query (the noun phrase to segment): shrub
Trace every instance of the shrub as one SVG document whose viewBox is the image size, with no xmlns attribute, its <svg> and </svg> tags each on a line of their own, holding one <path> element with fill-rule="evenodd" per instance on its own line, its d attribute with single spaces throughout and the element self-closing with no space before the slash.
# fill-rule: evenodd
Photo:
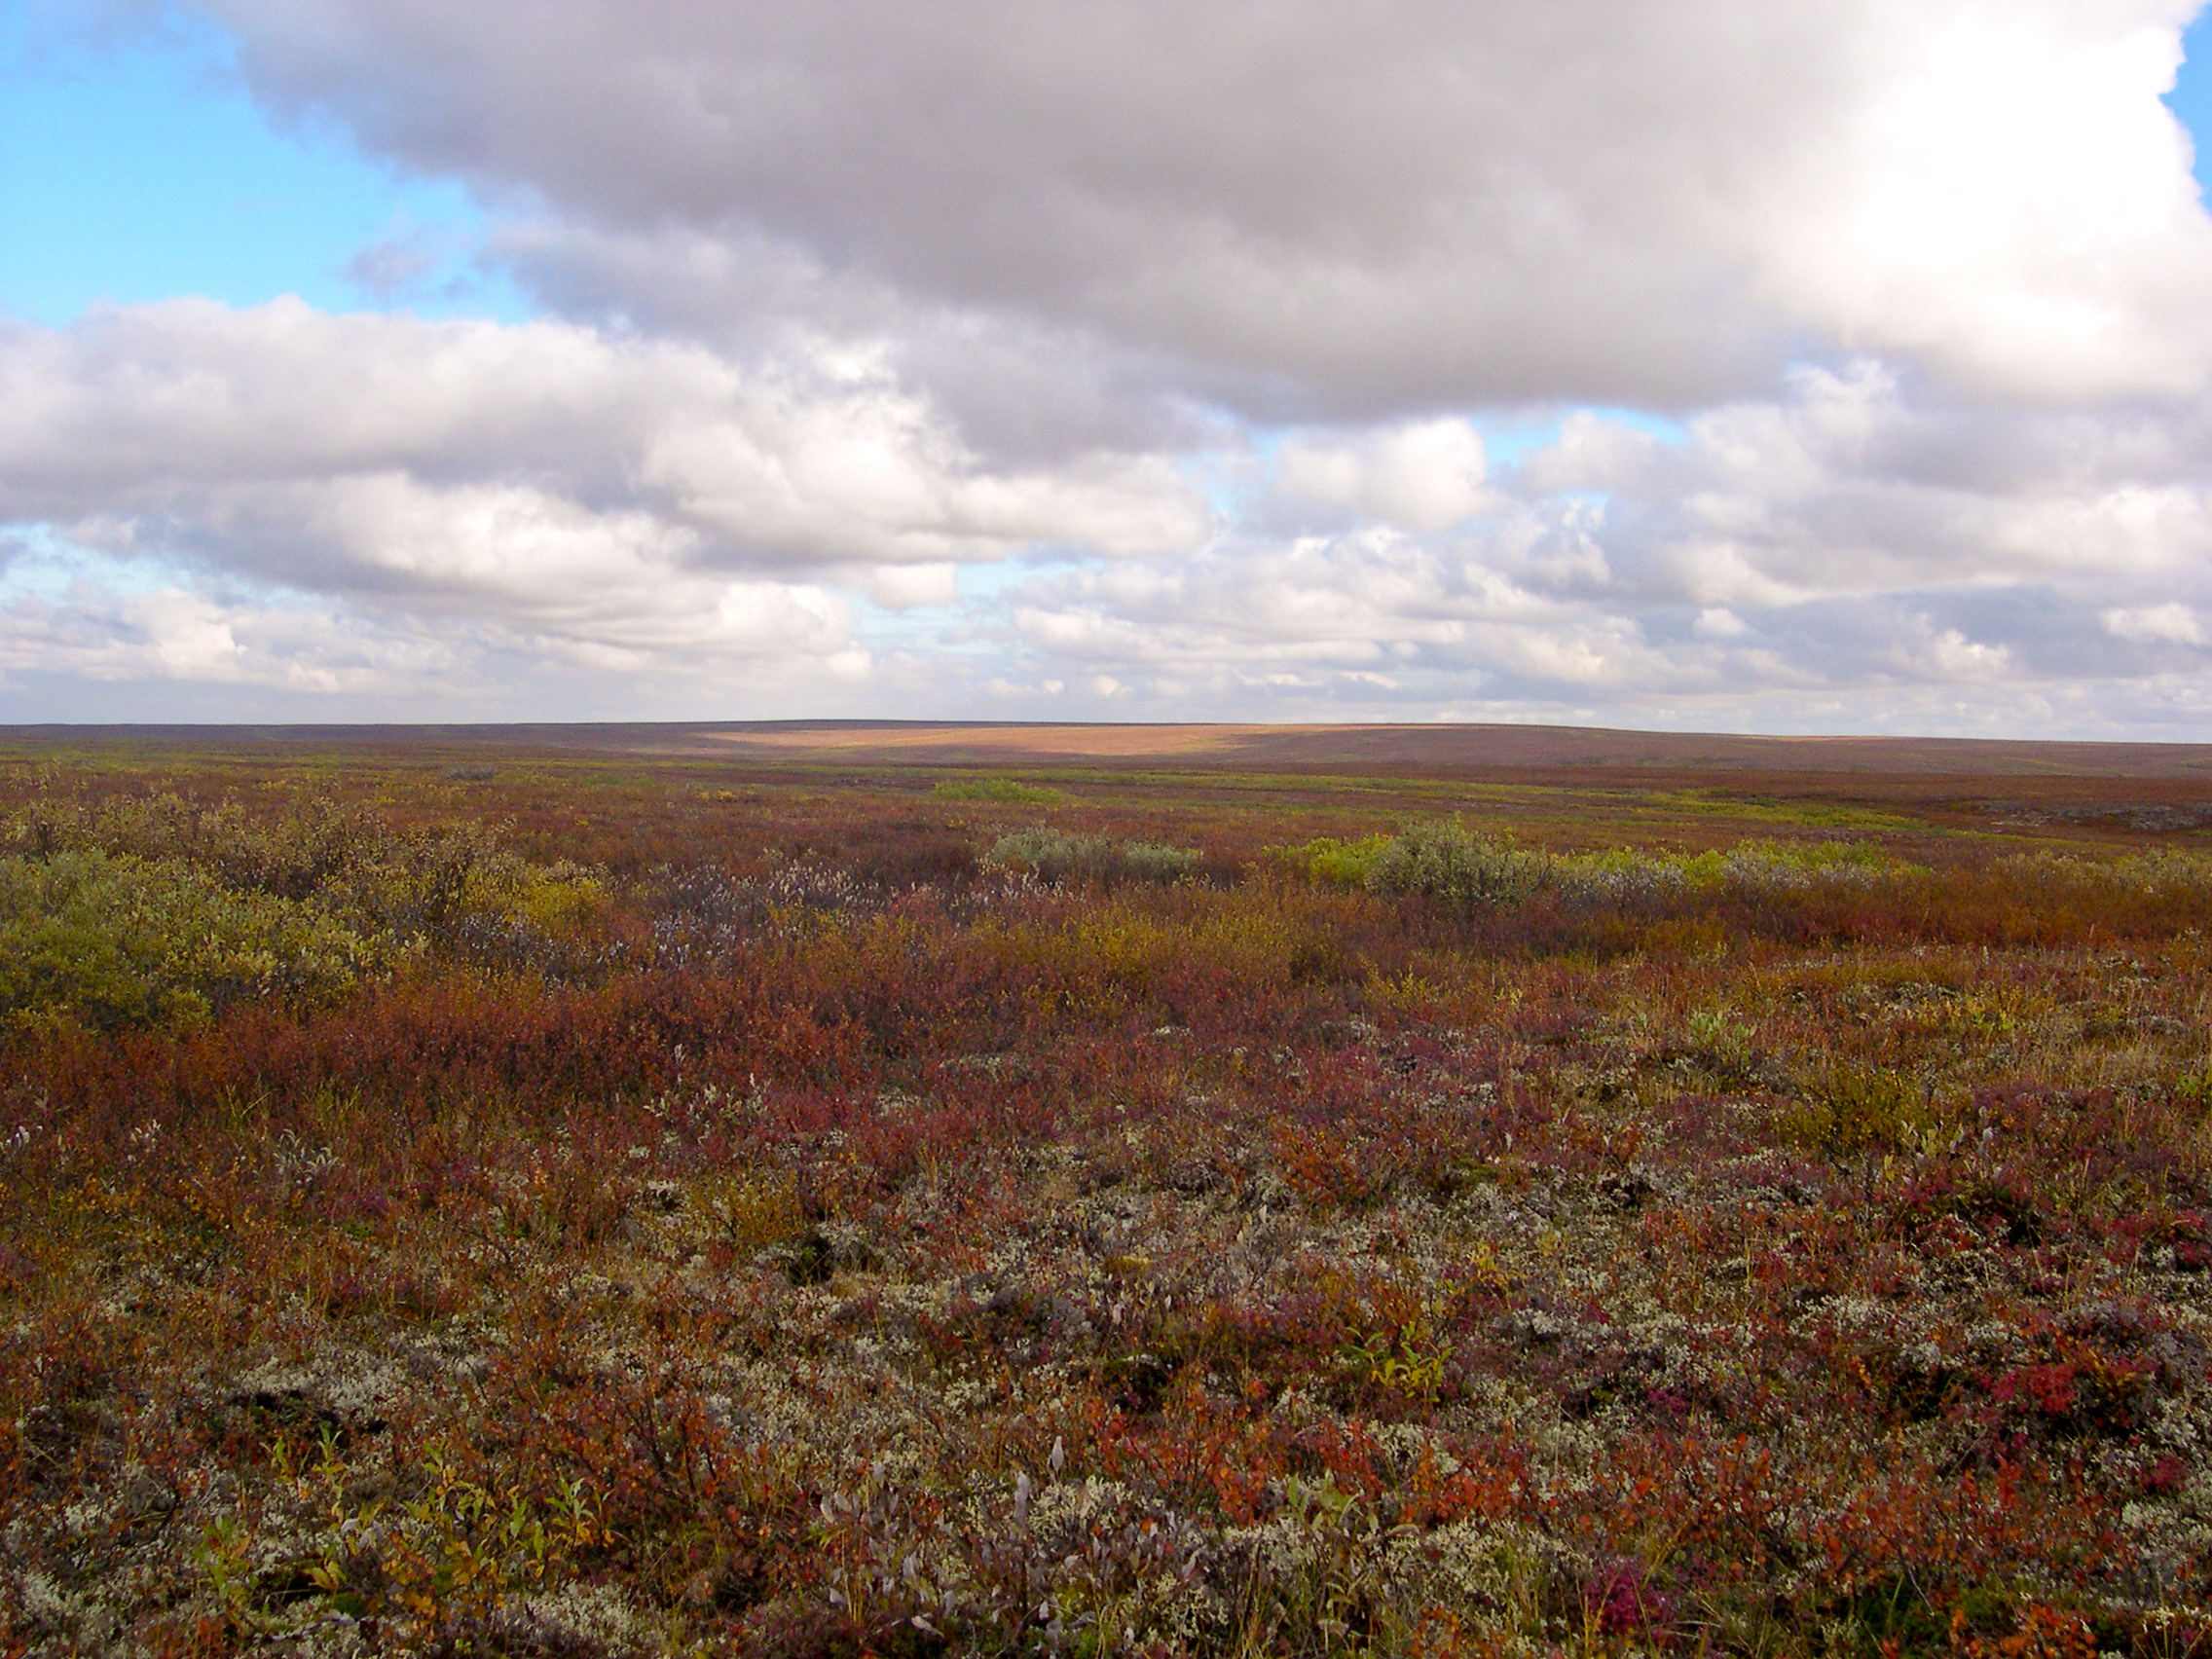
<svg viewBox="0 0 2212 1659">
<path fill-rule="evenodd" d="M 1364 887 L 1377 859 L 1393 842 L 1390 835 L 1376 834 L 1349 841 L 1327 837 L 1316 838 L 1302 847 L 1287 850 L 1288 856 L 1315 881 L 1348 887 Z"/>
<path fill-rule="evenodd" d="M 931 793 L 934 797 L 941 800 L 1051 806 L 1062 804 L 1068 799 L 1063 792 L 1045 786 L 1026 784 L 1011 778 L 991 777 L 978 779 L 944 780 L 935 785 Z"/>
<path fill-rule="evenodd" d="M 1105 837 L 1071 834 L 1051 828 L 1039 826 L 1011 832 L 999 838 L 985 857 L 986 864 L 1027 869 L 1049 882 L 1073 877 L 1102 878 L 1110 872 L 1115 862 L 1113 844 Z"/>
<path fill-rule="evenodd" d="M 1508 843 L 1475 835 L 1456 821 L 1411 825 L 1376 855 L 1364 881 L 1370 891 L 1384 894 L 1417 894 L 1454 909 L 1464 910 L 1523 903 L 1550 879 L 1552 862 L 1546 855 L 1521 851 Z"/>
<path fill-rule="evenodd" d="M 18 1018 L 67 1012 L 97 1029 L 127 1024 L 197 1023 L 240 996 L 325 997 L 348 988 L 378 954 L 367 940 L 328 914 L 272 895 L 229 892 L 190 865 L 68 851 L 47 860 L 0 857 L 0 1012 Z"/>
<path fill-rule="evenodd" d="M 342 988 L 370 964 L 423 951 L 512 966 L 546 966 L 574 957 L 602 932 L 610 903 L 599 872 L 566 861 L 536 866 L 504 848 L 494 830 L 471 822 L 398 829 L 369 811 L 312 796 L 278 816 L 256 816 L 236 799 L 205 807 L 166 793 L 86 805 L 42 799 L 0 824 L 0 847 L 13 854 L 12 923 L 49 940 L 71 939 L 43 966 L 18 964 L 14 976 L 24 1009 L 80 1006 L 96 1025 L 193 1017 L 184 986 L 204 983 L 215 1007 L 241 994 L 321 995 Z M 233 946 L 268 954 L 276 968 L 205 968 Z M 133 961 L 129 982 L 173 990 L 129 991 L 109 970 Z M 348 966 L 336 976 L 320 962 L 333 947 Z M 71 951 L 90 952 L 72 967 Z"/>
<path fill-rule="evenodd" d="M 1907 872 L 1911 867 L 1873 845 L 1854 842 L 1796 842 L 1749 839 L 1722 857 L 1708 854 L 1696 864 L 1717 861 L 1719 881 L 1750 887 L 1797 887 L 1824 881 L 1867 883 Z"/>
<path fill-rule="evenodd" d="M 1713 893 L 1730 889 L 1762 894 L 1827 884 L 1869 884 L 1907 873 L 1917 867 L 1895 859 L 1877 846 L 1853 842 L 1798 842 L 1751 838 L 1726 851 L 1709 851 L 1695 855 L 1651 853 L 1622 847 L 1554 860 L 1550 876 L 1566 893 L 1596 903 L 1630 903 L 1677 898 L 1693 892 Z"/>
<path fill-rule="evenodd" d="M 1073 834 L 1041 825 L 1003 835 L 985 856 L 986 864 L 1030 870 L 1043 880 L 1055 882 L 1070 878 L 1105 881 L 1119 878 L 1168 884 L 1195 874 L 1201 861 L 1198 852 L 1156 843 L 1130 842 L 1118 848 L 1107 837 Z"/>
<path fill-rule="evenodd" d="M 1195 874 L 1200 863 L 1199 855 L 1194 851 L 1157 843 L 1129 842 L 1121 850 L 1120 861 L 1122 869 L 1133 878 L 1165 884 L 1188 878 Z"/>
<path fill-rule="evenodd" d="M 1682 861 L 1622 847 L 1554 861 L 1553 876 L 1563 890 L 1576 897 L 1599 903 L 1629 903 L 1677 898 L 1687 893 L 1693 885 Z"/>
<path fill-rule="evenodd" d="M 1831 1069 L 1807 1103 L 1785 1115 L 1784 1127 L 1791 1137 L 1810 1149 L 1834 1155 L 1843 1153 L 1931 1151 L 1952 1132 L 1952 1120 L 1914 1080 L 1891 1070 L 1838 1066 Z"/>
</svg>

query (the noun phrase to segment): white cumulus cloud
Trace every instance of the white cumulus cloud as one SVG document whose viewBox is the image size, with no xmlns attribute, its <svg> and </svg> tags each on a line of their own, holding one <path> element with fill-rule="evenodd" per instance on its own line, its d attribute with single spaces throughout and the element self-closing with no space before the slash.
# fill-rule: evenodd
<svg viewBox="0 0 2212 1659">
<path fill-rule="evenodd" d="M 0 521 L 30 553 L 0 567 L 0 665 L 12 709 L 68 708 L 69 685 L 199 684 L 373 699 L 431 680 L 501 709 L 554 674 L 591 707 L 801 697 L 892 713 L 1001 713 L 1032 696 L 1064 710 L 1170 715 L 1544 713 L 1578 719 L 2187 731 L 2202 716 L 2212 597 L 2212 235 L 2184 130 L 2163 102 L 2196 0 L 1272 0 L 1269 5 L 733 0 L 189 0 L 236 42 L 240 77 L 276 122 L 341 136 L 400 172 L 461 181 L 491 216 L 477 258 L 535 300 L 520 324 L 173 301 L 90 313 L 66 329 L 0 323 Z M 167 0 L 77 0 L 78 16 L 107 28 L 168 16 Z"/>
</svg>

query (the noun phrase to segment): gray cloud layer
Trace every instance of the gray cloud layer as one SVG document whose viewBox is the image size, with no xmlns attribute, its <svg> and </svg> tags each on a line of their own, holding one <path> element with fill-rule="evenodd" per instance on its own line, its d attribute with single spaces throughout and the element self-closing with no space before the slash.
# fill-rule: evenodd
<svg viewBox="0 0 2212 1659">
<path fill-rule="evenodd" d="M 1791 723 L 2062 719 L 2082 728 L 2193 723 L 2206 645 L 2212 239 L 2182 132 L 2161 104 L 2192 0 L 1426 3 L 764 5 L 678 0 L 202 0 L 240 43 L 241 73 L 279 119 L 335 126 L 396 166 L 466 180 L 495 210 L 486 246 L 547 309 L 523 327 L 176 302 L 0 334 L 0 521 L 18 524 L 0 659 L 17 688 L 165 679 L 386 699 L 424 686 L 495 703 L 520 685 L 591 683 L 572 709 L 733 712 L 781 698 L 882 712 L 1500 713 Z M 1557 434 L 1494 461 L 1480 430 L 1554 423 Z M 1583 405 L 1665 410 L 1682 423 L 1674 439 Z"/>
</svg>

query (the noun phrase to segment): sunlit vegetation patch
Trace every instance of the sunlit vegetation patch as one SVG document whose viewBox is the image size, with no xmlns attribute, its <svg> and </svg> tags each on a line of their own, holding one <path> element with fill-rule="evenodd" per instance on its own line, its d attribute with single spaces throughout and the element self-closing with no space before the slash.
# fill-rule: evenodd
<svg viewBox="0 0 2212 1659">
<path fill-rule="evenodd" d="M 600 942 L 608 898 L 597 874 L 568 862 L 536 866 L 515 856 L 476 824 L 402 830 L 369 814 L 313 800 L 280 818 L 256 820 L 235 801 L 205 809 L 166 794 L 95 807 L 38 800 L 0 823 L 0 1013 L 17 1021 L 72 1017 L 101 1030 L 121 1025 L 196 1023 L 238 1002 L 296 1006 L 321 1002 L 425 956 L 569 966 Z"/>
<path fill-rule="evenodd" d="M 1064 792 L 1053 788 L 1003 777 L 945 780 L 935 785 L 931 793 L 934 799 L 960 802 L 984 802 L 1020 805 L 1047 806 L 1063 804 L 1068 798 Z"/>
<path fill-rule="evenodd" d="M 1072 879 L 1101 882 L 1119 879 L 1170 883 L 1190 877 L 1198 871 L 1201 861 L 1197 851 L 1144 841 L 1116 842 L 1104 836 L 1070 833 L 1051 827 L 1032 827 L 1000 836 L 984 856 L 985 865 L 1031 872 L 1044 881 L 1055 883 Z"/>
<path fill-rule="evenodd" d="M 441 757 L 273 774 L 84 766 L 0 783 L 0 1653 L 540 1654 L 1796 1655 L 1826 1659 L 2182 1659 L 2212 1653 L 2212 861 L 2189 845 L 1947 836 L 1706 810 L 1605 851 L 1532 830 L 1524 791 L 1487 816 L 1397 818 L 1360 793 L 1278 812 L 1118 785 L 1021 824 L 1028 798 L 644 765 L 461 764 Z"/>
<path fill-rule="evenodd" d="M 1509 837 L 1477 833 L 1456 819 L 1413 822 L 1393 835 L 1376 834 L 1354 840 L 1320 838 L 1288 852 L 1292 864 L 1317 882 L 1387 895 L 1415 895 L 1460 913 L 1520 905 L 1547 893 L 1574 901 L 1604 901 L 1848 883 L 1891 882 L 1922 871 L 1874 845 L 1860 842 L 1747 840 L 1730 849 L 1678 855 L 1625 847 L 1579 855 L 1560 855 L 1520 846 Z M 2178 879 L 2165 864 L 2139 861 L 2111 867 L 2103 877 L 2145 889 Z"/>
</svg>

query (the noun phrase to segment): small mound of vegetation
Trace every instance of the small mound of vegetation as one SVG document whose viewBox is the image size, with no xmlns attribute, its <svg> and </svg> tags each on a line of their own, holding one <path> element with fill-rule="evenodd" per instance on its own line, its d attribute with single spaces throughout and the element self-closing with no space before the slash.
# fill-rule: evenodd
<svg viewBox="0 0 2212 1659">
<path fill-rule="evenodd" d="M 1872 884 L 1920 870 L 1875 846 L 1859 842 L 1748 840 L 1731 849 L 1684 855 L 1621 847 L 1567 857 L 1519 847 L 1507 838 L 1478 834 L 1454 820 L 1411 824 L 1394 835 L 1376 834 L 1354 840 L 1320 837 L 1287 853 L 1313 882 L 1387 895 L 1418 895 L 1461 913 L 1522 904 L 1545 890 L 1591 904 L 1626 903 L 1729 890 L 1766 892 L 1839 884 Z M 2170 860 L 2157 866 L 2157 878 L 2171 886 L 2201 878 L 2201 872 Z M 2150 880 L 2130 869 L 2116 879 Z"/>
<path fill-rule="evenodd" d="M 1313 881 L 1389 896 L 1418 895 L 1451 910 L 1465 911 L 1523 903 L 1551 882 L 1556 862 L 1547 854 L 1521 849 L 1508 840 L 1475 834 L 1456 819 L 1412 823 L 1393 835 L 1376 834 L 1354 840 L 1320 837 L 1289 853 Z"/>
<path fill-rule="evenodd" d="M 1350 841 L 1322 836 L 1290 851 L 1289 856 L 1312 879 L 1323 884 L 1356 888 L 1365 886 L 1369 872 L 1382 852 L 1392 843 L 1392 835 L 1375 834 Z"/>
<path fill-rule="evenodd" d="M 1201 856 L 1194 851 L 1157 843 L 1129 842 L 1118 845 L 1104 836 L 1073 834 L 1041 825 L 1003 835 L 985 856 L 985 864 L 1027 871 L 1048 882 L 1082 880 L 1104 882 L 1120 879 L 1168 884 L 1196 875 Z"/>
<path fill-rule="evenodd" d="M 1068 796 L 1059 790 L 1003 777 L 946 780 L 934 785 L 932 798 L 948 801 L 1049 806 L 1064 804 Z"/>
<path fill-rule="evenodd" d="M 1463 911 L 1524 903 L 1550 879 L 1552 862 L 1548 855 L 1524 851 L 1505 841 L 1475 835 L 1456 821 L 1411 825 L 1378 853 L 1367 869 L 1364 885 L 1372 892 L 1388 895 L 1416 894 L 1446 907 Z"/>
</svg>

